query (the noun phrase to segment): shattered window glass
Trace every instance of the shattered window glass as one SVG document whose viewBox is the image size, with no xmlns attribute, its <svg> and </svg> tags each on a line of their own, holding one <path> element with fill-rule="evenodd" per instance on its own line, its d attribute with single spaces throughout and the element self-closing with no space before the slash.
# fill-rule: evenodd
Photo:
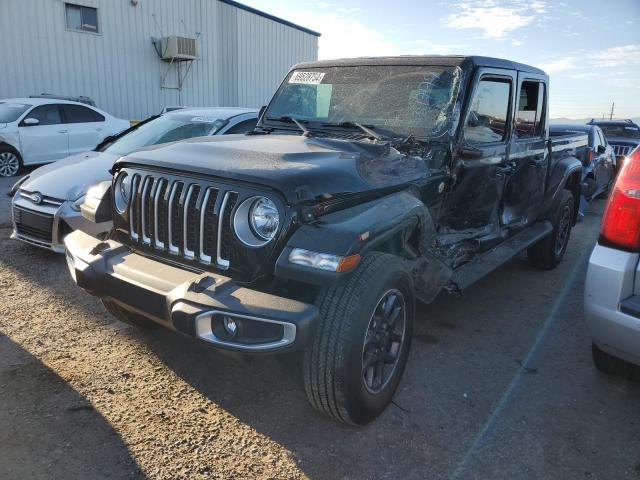
<svg viewBox="0 0 640 480">
<path fill-rule="evenodd" d="M 453 117 L 452 113 L 459 87 L 461 71 L 458 67 L 424 66 L 346 66 L 317 68 L 294 71 L 285 79 L 266 112 L 266 117 L 273 118 L 289 117 L 310 122 L 329 123 L 355 122 L 382 128 L 402 136 L 431 137 L 442 135 L 449 130 Z"/>
</svg>

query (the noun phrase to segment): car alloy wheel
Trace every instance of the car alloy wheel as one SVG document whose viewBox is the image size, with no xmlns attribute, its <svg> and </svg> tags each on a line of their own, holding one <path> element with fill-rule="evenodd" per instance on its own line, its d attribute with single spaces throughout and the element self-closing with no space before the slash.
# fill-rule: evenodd
<svg viewBox="0 0 640 480">
<path fill-rule="evenodd" d="M 0 153 L 0 177 L 8 177 L 15 176 L 19 172 L 20 166 L 20 162 L 16 154 L 9 152 L 5 151 Z"/>
<path fill-rule="evenodd" d="M 562 253 L 567 243 L 569 238 L 569 234 L 571 226 L 571 211 L 569 207 L 565 205 L 563 209 L 559 223 L 557 232 L 556 236 L 555 249 L 555 255 L 559 257 Z"/>
<path fill-rule="evenodd" d="M 369 393 L 376 394 L 382 391 L 392 377 L 397 366 L 405 337 L 406 323 L 406 304 L 403 294 L 398 290 L 394 289 L 386 292 L 378 302 L 369 323 L 365 336 L 362 355 L 362 379 L 365 387 Z"/>
</svg>

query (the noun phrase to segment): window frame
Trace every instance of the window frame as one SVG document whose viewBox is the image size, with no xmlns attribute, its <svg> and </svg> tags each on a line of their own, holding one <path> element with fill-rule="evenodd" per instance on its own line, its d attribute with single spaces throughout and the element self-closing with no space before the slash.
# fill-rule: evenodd
<svg viewBox="0 0 640 480">
<path fill-rule="evenodd" d="M 515 103 L 512 129 L 514 133 L 513 138 L 515 142 L 537 141 L 545 139 L 547 130 L 546 111 L 548 107 L 548 91 L 547 84 L 543 79 L 526 76 L 521 76 L 518 81 L 518 85 L 517 98 L 515 98 Z M 542 125 L 542 129 L 539 135 L 524 137 L 519 137 L 516 133 L 516 118 L 519 105 L 520 94 L 522 90 L 522 86 L 525 82 L 534 83 L 538 83 L 539 86 L 538 95 L 540 95 L 540 88 L 542 88 L 543 99 L 542 108 L 540 112 L 540 121 Z"/>
<path fill-rule="evenodd" d="M 64 7 L 63 10 L 65 29 L 70 32 L 75 32 L 95 35 L 102 36 L 100 12 L 98 7 L 89 5 L 85 5 L 77 3 L 69 2 L 66 1 L 62 3 Z M 67 7 L 76 7 L 80 9 L 81 21 L 81 26 L 82 28 L 82 9 L 91 9 L 95 10 L 96 14 L 96 31 L 86 29 L 78 28 L 80 29 L 74 28 L 69 26 L 67 15 Z"/>
<path fill-rule="evenodd" d="M 516 85 L 516 79 L 515 72 L 507 72 L 496 69 L 485 68 L 480 70 L 474 78 L 474 83 L 471 91 L 466 99 L 465 112 L 463 120 L 460 124 L 459 138 L 463 144 L 475 148 L 485 148 L 495 146 L 507 145 L 511 141 L 514 104 L 514 85 Z M 465 129 L 471 109 L 481 82 L 486 80 L 491 81 L 496 81 L 500 83 L 507 83 L 509 86 L 509 93 L 507 113 L 505 123 L 505 133 L 504 138 L 498 141 L 482 143 L 477 143 L 469 142 L 465 135 Z"/>
</svg>

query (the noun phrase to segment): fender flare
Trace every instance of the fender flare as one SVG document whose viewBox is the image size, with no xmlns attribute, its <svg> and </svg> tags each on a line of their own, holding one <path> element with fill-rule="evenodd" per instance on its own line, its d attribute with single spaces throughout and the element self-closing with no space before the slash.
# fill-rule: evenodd
<svg viewBox="0 0 640 480">
<path fill-rule="evenodd" d="M 401 191 L 326 215 L 312 223 L 303 225 L 292 234 L 277 260 L 274 273 L 276 277 L 324 286 L 340 283 L 352 272 L 337 273 L 291 263 L 288 259 L 293 248 L 300 248 L 315 252 L 340 256 L 359 255 L 363 256 L 370 251 L 385 251 L 391 245 L 410 251 L 417 249 L 422 253 L 414 252 L 414 260 L 410 263 L 416 263 L 427 250 L 435 235 L 435 226 L 428 209 L 415 195 L 408 191 Z M 417 228 L 419 232 L 418 236 L 413 235 Z M 412 241 L 417 245 L 409 245 Z"/>
<path fill-rule="evenodd" d="M 572 192 L 575 202 L 574 225 L 577 219 L 578 207 L 580 201 L 580 197 L 582 178 L 582 172 L 583 166 L 579 159 L 573 156 L 567 156 L 558 161 L 549 175 L 544 200 L 538 220 L 544 220 L 552 218 L 553 214 L 556 210 L 562 195 L 562 191 L 566 188 Z"/>
</svg>

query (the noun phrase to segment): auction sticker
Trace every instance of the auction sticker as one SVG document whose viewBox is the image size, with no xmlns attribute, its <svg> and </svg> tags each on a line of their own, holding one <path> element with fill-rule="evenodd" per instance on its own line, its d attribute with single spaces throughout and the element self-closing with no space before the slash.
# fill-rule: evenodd
<svg viewBox="0 0 640 480">
<path fill-rule="evenodd" d="M 315 72 L 296 71 L 292 75 L 287 83 L 294 84 L 306 84 L 315 85 L 320 84 L 325 74 L 324 72 Z"/>
<path fill-rule="evenodd" d="M 190 121 L 195 123 L 196 122 L 200 122 L 211 123 L 216 121 L 216 118 L 211 117 L 199 116 L 195 116 L 197 117 L 192 117 Z"/>
</svg>

